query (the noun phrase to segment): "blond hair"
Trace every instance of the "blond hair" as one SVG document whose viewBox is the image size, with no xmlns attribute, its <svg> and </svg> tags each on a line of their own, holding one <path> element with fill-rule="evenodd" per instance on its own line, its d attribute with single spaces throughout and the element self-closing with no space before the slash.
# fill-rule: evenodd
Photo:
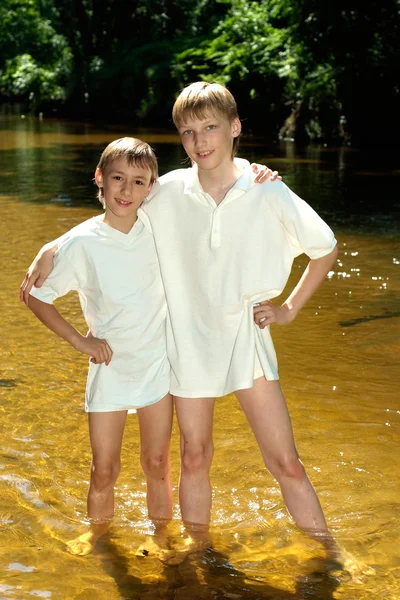
<svg viewBox="0 0 400 600">
<path fill-rule="evenodd" d="M 113 141 L 105 148 L 101 156 L 98 164 L 96 170 L 98 169 L 103 173 L 110 162 L 118 160 L 125 159 L 129 166 L 134 165 L 145 169 L 149 169 L 151 173 L 151 178 L 150 183 L 154 183 L 158 177 L 158 166 L 157 159 L 152 148 L 145 142 L 136 138 L 129 137 L 125 137 Z M 104 192 L 102 187 L 99 187 L 98 198 L 104 207 Z"/>
<path fill-rule="evenodd" d="M 203 120 L 211 115 L 226 117 L 231 123 L 235 118 L 239 118 L 236 101 L 230 91 L 225 87 L 217 83 L 201 82 L 196 82 L 185 87 L 179 95 L 174 104 L 172 114 L 173 122 L 177 128 L 181 127 L 186 117 Z M 232 158 L 236 153 L 239 142 L 239 136 L 233 139 Z"/>
</svg>

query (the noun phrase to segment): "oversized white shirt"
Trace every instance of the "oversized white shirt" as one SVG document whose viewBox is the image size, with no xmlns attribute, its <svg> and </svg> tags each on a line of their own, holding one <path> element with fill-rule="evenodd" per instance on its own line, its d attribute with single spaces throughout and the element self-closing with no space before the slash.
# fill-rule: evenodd
<svg viewBox="0 0 400 600">
<path fill-rule="evenodd" d="M 148 217 L 154 236 L 168 306 L 167 327 L 167 351 L 171 366 L 171 393 L 185 397 L 213 397 L 252 387 L 255 375 L 255 365 L 261 365 L 262 372 L 268 380 L 278 379 L 277 361 L 269 328 L 259 329 L 253 319 L 253 305 L 260 301 L 274 298 L 282 292 L 288 279 L 294 258 L 304 252 L 313 260 L 332 252 L 336 244 L 333 232 L 311 207 L 280 181 L 253 184 L 254 174 L 247 167 L 219 205 L 202 189 L 195 167 L 177 170 L 160 178 L 143 210 Z"/>
<path fill-rule="evenodd" d="M 55 299 L 74 289 L 78 292 L 84 316 L 88 326 L 95 337 L 106 339 L 114 352 L 110 365 L 90 363 L 86 391 L 85 409 L 90 412 L 102 412 L 116 410 L 140 408 L 158 401 L 169 391 L 170 369 L 166 353 L 166 335 L 165 330 L 166 304 L 152 232 L 138 219 L 127 235 L 103 223 L 100 217 L 94 217 L 76 227 L 65 235 L 55 255 L 53 271 L 41 288 L 33 288 L 31 294 L 43 302 L 52 304 Z"/>
</svg>

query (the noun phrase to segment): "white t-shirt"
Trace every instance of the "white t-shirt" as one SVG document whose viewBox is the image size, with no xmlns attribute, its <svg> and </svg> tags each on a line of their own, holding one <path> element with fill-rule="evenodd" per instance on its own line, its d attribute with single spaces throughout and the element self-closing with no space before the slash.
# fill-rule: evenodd
<svg viewBox="0 0 400 600">
<path fill-rule="evenodd" d="M 85 409 L 90 412 L 100 412 L 138 408 L 157 402 L 169 391 L 170 377 L 170 368 L 166 353 L 165 323 L 166 319 L 166 305 L 153 236 L 139 218 L 127 235 L 103 223 L 100 216 L 80 224 L 64 236 L 55 256 L 53 271 L 41 288 L 33 288 L 31 294 L 43 302 L 52 304 L 55 299 L 74 289 L 78 292 L 84 316 L 88 326 L 95 337 L 106 339 L 114 352 L 110 365 L 90 363 L 86 391 Z"/>
<path fill-rule="evenodd" d="M 247 167 L 219 205 L 201 187 L 195 167 L 174 171 L 160 178 L 151 195 L 151 200 L 143 205 L 153 232 L 168 306 L 167 327 L 167 349 L 171 367 L 171 393 L 185 397 L 214 397 L 254 386 L 255 365 L 259 365 L 268 380 L 278 379 L 277 361 L 269 328 L 261 329 L 253 321 L 253 305 L 257 302 L 278 296 L 284 289 L 295 257 L 304 252 L 313 260 L 330 253 L 337 244 L 332 231 L 313 209 L 280 181 L 253 184 L 254 174 Z"/>
</svg>

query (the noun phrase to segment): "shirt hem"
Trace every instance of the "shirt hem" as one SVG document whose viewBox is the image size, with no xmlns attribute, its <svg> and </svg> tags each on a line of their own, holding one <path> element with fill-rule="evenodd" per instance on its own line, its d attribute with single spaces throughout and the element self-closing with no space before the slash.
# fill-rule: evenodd
<svg viewBox="0 0 400 600">
<path fill-rule="evenodd" d="M 222 391 L 220 390 L 213 392 L 203 390 L 195 392 L 171 387 L 170 392 L 172 395 L 185 398 L 219 398 L 236 392 L 237 391 L 245 389 L 252 389 L 254 382 L 254 380 L 264 376 L 265 378 L 265 374 L 258 375 L 257 373 L 254 378 L 251 384 L 247 381 L 233 388 L 229 388 Z M 268 380 L 269 381 L 279 380 L 279 375 L 273 377 L 269 377 Z"/>
<path fill-rule="evenodd" d="M 116 404 L 111 404 L 91 402 L 85 402 L 85 412 L 114 412 L 126 410 L 131 411 L 137 411 L 137 410 L 157 403 L 169 393 L 169 386 L 164 391 L 159 393 L 156 398 L 145 402 L 136 401 L 136 402 Z"/>
</svg>

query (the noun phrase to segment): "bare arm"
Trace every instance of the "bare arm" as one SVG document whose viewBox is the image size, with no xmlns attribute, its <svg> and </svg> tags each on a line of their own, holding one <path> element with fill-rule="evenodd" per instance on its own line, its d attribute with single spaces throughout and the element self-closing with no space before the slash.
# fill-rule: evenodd
<svg viewBox="0 0 400 600">
<path fill-rule="evenodd" d="M 53 259 L 61 237 L 44 245 L 40 250 L 31 264 L 26 273 L 23 281 L 20 287 L 20 300 L 28 306 L 31 298 L 29 293 L 33 286 L 41 287 L 51 272 L 53 267 Z"/>
<path fill-rule="evenodd" d="M 257 183 L 263 183 L 268 180 L 274 181 L 277 179 L 282 181 L 282 177 L 280 176 L 278 171 L 273 171 L 265 165 L 260 164 L 256 163 L 251 163 L 252 170 L 255 175 L 254 182 Z M 242 171 L 249 164 L 247 160 L 235 156 L 234 162 L 237 168 Z"/>
<path fill-rule="evenodd" d="M 287 324 L 293 321 L 299 312 L 316 291 L 320 287 L 337 258 L 338 254 L 337 245 L 330 253 L 321 258 L 310 260 L 300 280 L 287 299 L 280 307 L 276 306 L 271 301 L 265 301 L 254 307 L 254 319 L 261 329 L 272 323 L 276 323 L 282 325 Z"/>
<path fill-rule="evenodd" d="M 280 176 L 278 171 L 273 171 L 268 167 L 266 165 L 262 165 L 257 163 L 252 163 L 251 166 L 253 173 L 255 174 L 254 183 L 263 183 L 269 179 L 270 181 L 274 181 L 277 179 L 282 181 L 282 176 Z"/>
<path fill-rule="evenodd" d="M 63 318 L 52 304 L 45 303 L 32 296 L 30 296 L 29 307 L 39 320 L 48 328 L 70 344 L 74 348 L 78 351 L 93 357 L 95 364 L 105 363 L 108 365 L 112 357 L 112 351 L 106 340 L 100 339 L 93 337 L 85 337 Z"/>
</svg>

